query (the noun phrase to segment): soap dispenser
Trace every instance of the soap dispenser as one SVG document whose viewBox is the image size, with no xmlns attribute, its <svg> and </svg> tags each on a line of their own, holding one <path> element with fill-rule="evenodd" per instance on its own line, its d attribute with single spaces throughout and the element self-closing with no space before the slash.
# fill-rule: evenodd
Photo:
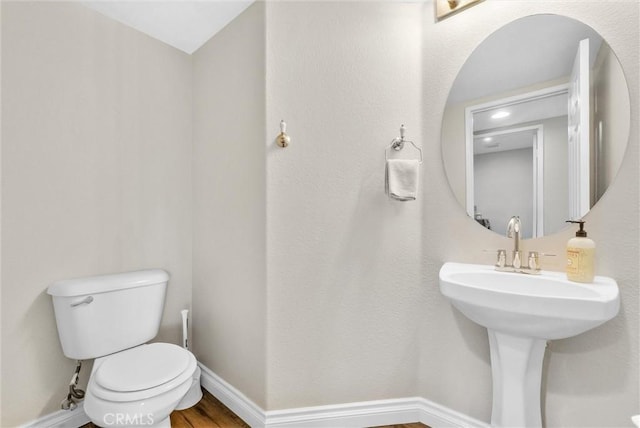
<svg viewBox="0 0 640 428">
<path fill-rule="evenodd" d="M 575 221 L 569 220 L 566 222 L 579 224 L 579 229 L 576 233 L 575 237 L 570 239 L 567 244 L 567 262 L 566 271 L 568 279 L 575 282 L 590 283 L 593 281 L 594 275 L 595 244 L 593 240 L 587 237 L 587 233 L 584 229 L 584 220 Z"/>
</svg>

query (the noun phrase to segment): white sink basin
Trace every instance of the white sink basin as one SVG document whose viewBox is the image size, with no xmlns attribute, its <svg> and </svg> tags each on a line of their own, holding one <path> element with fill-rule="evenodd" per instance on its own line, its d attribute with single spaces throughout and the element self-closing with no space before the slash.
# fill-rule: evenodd
<svg viewBox="0 0 640 428">
<path fill-rule="evenodd" d="M 445 263 L 440 271 L 440 289 L 443 295 L 450 299 L 453 305 L 472 321 L 491 329 L 515 335 L 545 339 L 560 339 L 577 335 L 604 323 L 615 316 L 619 309 L 619 293 L 616 281 L 608 277 L 596 276 L 592 285 L 568 281 L 564 273 L 544 271 L 539 275 L 529 275 L 520 273 L 498 272 L 492 266 L 456 263 Z"/>
<path fill-rule="evenodd" d="M 614 317 L 618 312 L 620 304 L 617 282 L 611 278 L 596 276 L 593 284 L 585 284 L 568 281 L 564 273 L 542 271 L 540 275 L 529 275 L 521 273 L 497 272 L 492 266 L 456 263 L 445 263 L 440 271 L 440 290 L 466 317 L 488 329 L 493 383 L 493 401 L 491 425 L 498 427 L 542 427 L 540 404 L 542 365 L 547 340 L 566 338 L 577 335 L 600 325 Z"/>
</svg>

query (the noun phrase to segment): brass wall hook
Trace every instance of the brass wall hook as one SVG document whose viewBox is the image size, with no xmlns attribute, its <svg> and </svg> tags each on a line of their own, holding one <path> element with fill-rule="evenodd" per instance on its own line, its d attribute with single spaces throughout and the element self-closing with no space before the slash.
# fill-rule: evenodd
<svg viewBox="0 0 640 428">
<path fill-rule="evenodd" d="M 283 119 L 282 121 L 281 119 L 280 126 L 281 133 L 277 136 L 276 141 L 279 147 L 285 148 L 289 145 L 290 141 L 290 137 L 286 134 L 286 124 Z"/>
</svg>

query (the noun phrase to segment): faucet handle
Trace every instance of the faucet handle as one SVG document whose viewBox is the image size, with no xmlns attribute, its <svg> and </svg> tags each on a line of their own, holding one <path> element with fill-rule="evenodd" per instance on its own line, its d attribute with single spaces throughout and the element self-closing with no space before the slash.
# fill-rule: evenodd
<svg viewBox="0 0 640 428">
<path fill-rule="evenodd" d="M 498 249 L 500 250 L 497 250 L 497 260 L 495 264 L 495 267 L 500 268 L 504 268 L 506 264 L 506 250 L 502 249 Z"/>
<path fill-rule="evenodd" d="M 522 266 L 522 258 L 521 251 L 519 250 L 514 250 L 512 253 L 512 266 L 516 269 L 520 269 Z"/>
<path fill-rule="evenodd" d="M 528 268 L 532 270 L 540 270 L 539 255 L 540 254 L 536 251 L 530 251 L 528 254 Z"/>
</svg>

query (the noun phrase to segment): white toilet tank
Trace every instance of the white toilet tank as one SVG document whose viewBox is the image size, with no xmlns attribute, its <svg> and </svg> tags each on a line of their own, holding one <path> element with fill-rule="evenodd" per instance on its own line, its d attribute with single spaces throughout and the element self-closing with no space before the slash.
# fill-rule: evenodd
<svg viewBox="0 0 640 428">
<path fill-rule="evenodd" d="M 63 351 L 68 358 L 80 360 L 95 358 L 110 354 L 142 344 L 152 339 L 157 335 L 161 320 L 163 310 L 166 288 L 169 276 L 164 270 L 152 269 L 139 271 L 58 281 L 50 285 L 47 292 L 52 296 L 59 336 Z"/>
</svg>

